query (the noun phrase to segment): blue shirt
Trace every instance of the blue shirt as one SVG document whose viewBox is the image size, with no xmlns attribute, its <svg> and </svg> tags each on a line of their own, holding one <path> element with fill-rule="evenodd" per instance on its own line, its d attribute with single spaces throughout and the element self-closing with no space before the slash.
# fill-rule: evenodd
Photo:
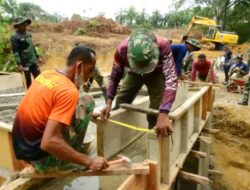
<svg viewBox="0 0 250 190">
<path fill-rule="evenodd" d="M 238 63 L 233 64 L 232 68 L 239 68 L 247 73 L 249 72 L 249 68 L 248 68 L 247 64 L 246 64 L 242 62 Z"/>
<path fill-rule="evenodd" d="M 186 44 L 175 44 L 170 46 L 172 51 L 173 57 L 176 65 L 177 75 L 180 76 L 182 72 L 182 62 L 184 58 L 188 51 Z"/>
</svg>

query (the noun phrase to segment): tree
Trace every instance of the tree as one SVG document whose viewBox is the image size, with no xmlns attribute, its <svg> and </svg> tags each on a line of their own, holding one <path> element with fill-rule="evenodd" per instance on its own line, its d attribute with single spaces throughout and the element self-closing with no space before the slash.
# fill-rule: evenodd
<svg viewBox="0 0 250 190">
<path fill-rule="evenodd" d="M 11 17 L 12 22 L 16 16 L 17 8 L 18 10 L 18 5 L 16 1 L 17 0 L 2 0 L 0 4 L 0 8 L 6 13 L 8 13 Z"/>
<path fill-rule="evenodd" d="M 158 11 L 160 10 L 155 10 L 152 14 L 152 16 L 150 18 L 150 22 L 153 27 L 158 28 L 161 26 L 163 17 L 162 16 L 160 12 Z"/>
<path fill-rule="evenodd" d="M 136 11 L 135 7 L 132 6 L 130 7 L 129 8 L 126 12 L 126 20 L 127 20 L 129 25 L 132 25 L 133 24 L 135 20 L 137 15 L 137 11 Z"/>
<path fill-rule="evenodd" d="M 44 16 L 47 14 L 49 13 L 47 13 L 39 6 L 32 3 L 28 3 L 29 2 L 25 3 L 19 3 L 17 11 L 17 14 L 18 16 L 30 18 L 34 20 L 43 20 L 47 17 Z"/>
<path fill-rule="evenodd" d="M 135 19 L 136 24 L 139 25 L 145 25 L 148 21 L 149 16 L 148 15 L 146 12 L 146 10 L 144 7 L 141 12 L 140 11 Z"/>
<path fill-rule="evenodd" d="M 115 15 L 116 15 L 115 18 L 116 21 L 121 24 L 125 24 L 126 22 L 126 12 L 125 11 L 121 9 L 121 10 L 118 11 Z"/>
<path fill-rule="evenodd" d="M 195 0 L 195 2 L 203 6 L 207 6 L 207 11 L 216 18 L 217 22 L 222 24 L 222 29 L 226 29 L 227 25 L 228 14 L 231 10 L 232 12 L 232 8 L 238 5 L 246 5 L 250 4 L 250 0 Z"/>
<path fill-rule="evenodd" d="M 71 16 L 71 20 L 82 20 L 82 17 L 78 14 L 74 14 Z"/>
</svg>

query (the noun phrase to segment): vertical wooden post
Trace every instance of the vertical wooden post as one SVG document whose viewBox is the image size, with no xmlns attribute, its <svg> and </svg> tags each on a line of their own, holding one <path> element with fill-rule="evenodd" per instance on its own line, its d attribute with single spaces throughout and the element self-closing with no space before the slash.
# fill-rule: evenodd
<svg viewBox="0 0 250 190">
<path fill-rule="evenodd" d="M 187 112 L 180 118 L 181 120 L 181 127 L 182 129 L 181 134 L 182 132 L 181 137 L 182 138 L 177 140 L 181 140 L 181 152 L 186 153 L 188 150 L 188 129 L 192 127 L 193 127 L 192 123 L 189 124 L 188 116 L 188 112 Z"/>
<path fill-rule="evenodd" d="M 208 177 L 209 169 L 209 162 L 210 148 L 210 144 L 203 142 L 205 141 L 200 141 L 200 151 L 201 151 L 207 154 L 207 157 L 204 159 L 199 159 L 199 169 L 198 174 L 205 177 Z M 208 118 L 204 127 L 205 128 L 211 128 L 212 116 L 212 114 L 210 114 Z M 211 190 L 211 186 L 207 185 L 208 186 L 198 185 L 197 190 Z"/>
<path fill-rule="evenodd" d="M 213 97 L 214 99 L 213 94 L 213 90 L 212 86 L 210 86 L 208 92 L 207 91 L 208 97 L 208 111 L 212 111 L 213 105 L 213 100 L 214 102 Z"/>
<path fill-rule="evenodd" d="M 159 139 L 160 147 L 160 157 L 161 177 L 161 182 L 166 183 L 164 184 L 169 184 L 170 182 L 170 158 L 171 154 L 170 153 L 171 151 L 170 144 L 171 146 L 170 137 L 162 137 Z"/>
<path fill-rule="evenodd" d="M 150 173 L 148 177 L 149 184 L 148 185 L 148 189 L 151 190 L 159 190 L 160 186 L 160 167 L 159 169 L 158 165 L 156 161 L 152 161 L 150 160 L 148 161 L 149 163 Z"/>
<path fill-rule="evenodd" d="M 99 120 L 98 119 L 96 123 L 97 127 L 97 155 L 100 156 L 104 156 L 103 140 L 103 129 L 100 123 L 102 122 Z"/>
<path fill-rule="evenodd" d="M 200 130 L 200 126 L 201 122 L 200 124 L 201 118 L 201 108 L 202 108 L 201 104 L 201 100 L 199 100 L 195 103 L 194 108 L 194 132 L 199 132 Z"/>
<path fill-rule="evenodd" d="M 203 95 L 202 100 L 202 119 L 205 120 L 206 120 L 207 113 L 208 107 L 208 94 L 207 93 Z"/>
</svg>

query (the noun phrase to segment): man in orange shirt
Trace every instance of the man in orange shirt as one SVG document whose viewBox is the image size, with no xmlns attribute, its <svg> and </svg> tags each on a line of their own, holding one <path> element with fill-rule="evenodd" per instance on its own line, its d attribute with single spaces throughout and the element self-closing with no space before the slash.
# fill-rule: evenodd
<svg viewBox="0 0 250 190">
<path fill-rule="evenodd" d="M 83 139 L 90 119 L 99 115 L 92 113 L 95 105 L 91 96 L 84 94 L 79 97 L 78 87 L 88 80 L 88 78 L 95 66 L 96 60 L 95 52 L 91 49 L 82 45 L 77 45 L 70 53 L 68 57 L 66 66 L 61 70 L 55 70 L 45 71 L 36 78 L 28 90 L 21 102 L 16 115 L 13 128 L 13 144 L 15 153 L 17 158 L 28 162 L 33 165 L 36 170 L 41 171 L 46 171 L 51 168 L 60 170 L 69 169 L 75 164 L 80 165 L 92 170 L 101 170 L 108 167 L 107 161 L 101 157 L 92 158 L 79 152 L 82 147 Z"/>
</svg>

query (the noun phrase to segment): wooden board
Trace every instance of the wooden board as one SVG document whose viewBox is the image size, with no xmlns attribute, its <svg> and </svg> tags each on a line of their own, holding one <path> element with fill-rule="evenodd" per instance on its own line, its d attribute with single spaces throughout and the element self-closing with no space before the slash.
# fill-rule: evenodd
<svg viewBox="0 0 250 190">
<path fill-rule="evenodd" d="M 18 178 L 18 179 L 12 182 L 1 187 L 0 186 L 0 190 L 26 190 L 30 188 L 31 186 L 36 185 L 36 186 L 45 182 L 47 181 L 44 179 L 38 179 L 22 178 Z"/>
<path fill-rule="evenodd" d="M 149 174 L 149 167 L 147 164 L 141 163 L 136 163 L 138 164 L 120 165 L 112 165 L 108 168 L 104 170 L 100 171 L 95 171 L 89 170 L 85 171 L 81 170 L 71 171 L 60 172 L 58 171 L 40 172 L 36 172 L 33 167 L 28 167 L 23 170 L 19 173 L 19 176 L 23 178 L 48 178 L 65 177 L 69 177 L 88 176 L 101 176 L 114 175 L 133 174 Z"/>
</svg>

